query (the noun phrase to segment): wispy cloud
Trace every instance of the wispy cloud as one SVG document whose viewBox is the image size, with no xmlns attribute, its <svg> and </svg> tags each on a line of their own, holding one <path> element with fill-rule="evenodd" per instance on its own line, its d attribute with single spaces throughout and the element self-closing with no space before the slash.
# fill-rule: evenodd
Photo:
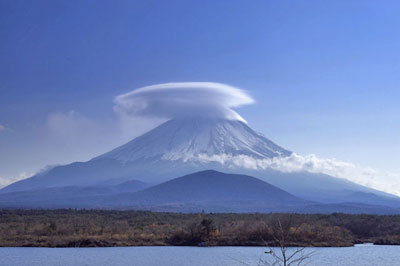
<svg viewBox="0 0 400 266">
<path fill-rule="evenodd" d="M 68 147 L 75 151 L 80 151 L 80 153 L 84 153 L 88 151 L 94 155 L 98 155 L 99 152 L 104 152 L 126 142 L 152 128 L 158 125 L 160 121 L 153 119 L 150 121 L 136 117 L 130 117 L 120 113 L 116 114 L 118 119 L 98 120 L 88 117 L 74 110 L 64 112 L 53 112 L 48 115 L 44 131 L 46 132 L 48 138 L 52 139 L 57 144 Z M 98 153 L 93 154 L 94 150 Z"/>
<path fill-rule="evenodd" d="M 25 172 L 21 172 L 19 175 L 11 177 L 4 177 L 0 176 L 0 188 L 1 188 L 17 181 L 25 179 L 33 175 Z"/>
<path fill-rule="evenodd" d="M 10 130 L 9 128 L 1 124 L 0 125 L 0 133 L 3 132 Z"/>
<path fill-rule="evenodd" d="M 75 145 L 76 144 L 82 144 L 81 142 L 86 141 L 86 136 L 90 138 L 95 134 L 98 129 L 96 124 L 92 121 L 84 116 L 73 110 L 66 112 L 58 112 L 50 113 L 47 118 L 46 126 L 50 134 L 57 138 L 62 139 L 64 143 Z"/>
<path fill-rule="evenodd" d="M 48 115 L 45 127 L 42 129 L 46 138 L 44 141 L 48 143 L 51 149 L 58 149 L 70 155 L 69 157 L 75 157 L 75 160 L 88 160 L 93 157 L 115 147 L 117 145 L 122 145 L 120 128 L 117 121 L 111 120 L 97 120 L 83 115 L 73 110 L 66 112 L 53 112 Z"/>
</svg>

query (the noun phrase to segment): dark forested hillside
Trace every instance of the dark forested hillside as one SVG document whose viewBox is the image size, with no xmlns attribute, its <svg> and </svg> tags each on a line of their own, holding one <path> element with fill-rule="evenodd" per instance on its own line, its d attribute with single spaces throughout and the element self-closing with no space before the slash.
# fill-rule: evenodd
<svg viewBox="0 0 400 266">
<path fill-rule="evenodd" d="M 126 246 L 149 245 L 197 245 L 201 244 L 214 245 L 274 245 L 273 232 L 276 222 L 286 225 L 286 229 L 289 233 L 287 241 L 290 245 L 313 246 L 347 246 L 362 242 L 373 242 L 377 244 L 400 244 L 400 216 L 358 215 L 352 215 L 336 213 L 328 215 L 314 214 L 215 214 L 199 213 L 195 214 L 159 213 L 144 211 L 68 210 L 2 210 L 0 214 L 0 246 L 31 246 L 64 247 L 95 246 Z"/>
</svg>

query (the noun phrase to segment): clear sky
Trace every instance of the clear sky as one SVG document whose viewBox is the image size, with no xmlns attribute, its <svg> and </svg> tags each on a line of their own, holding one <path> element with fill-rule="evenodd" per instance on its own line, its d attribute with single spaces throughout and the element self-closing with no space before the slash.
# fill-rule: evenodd
<svg viewBox="0 0 400 266">
<path fill-rule="evenodd" d="M 88 159 L 127 141 L 145 130 L 139 124 L 131 124 L 118 117 L 113 110 L 113 97 L 139 87 L 160 83 L 173 82 L 211 81 L 232 85 L 249 91 L 256 103 L 237 110 L 251 126 L 282 146 L 303 155 L 314 154 L 323 158 L 333 158 L 384 171 L 393 176 L 400 176 L 400 3 L 396 1 L 214 1 L 66 1 L 32 1 L 0 0 L 0 177 L 3 181 L 29 175 L 48 165 L 59 164 Z"/>
</svg>

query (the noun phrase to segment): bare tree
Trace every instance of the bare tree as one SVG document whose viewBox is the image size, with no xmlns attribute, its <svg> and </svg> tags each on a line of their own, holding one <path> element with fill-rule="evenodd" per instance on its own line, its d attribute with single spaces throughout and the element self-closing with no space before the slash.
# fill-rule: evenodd
<svg viewBox="0 0 400 266">
<path fill-rule="evenodd" d="M 270 247 L 268 243 L 264 241 L 269 250 L 264 253 L 270 256 L 266 259 L 260 259 L 259 265 L 280 266 L 300 266 L 305 264 L 307 260 L 309 260 L 314 253 L 315 252 L 305 252 L 305 247 L 289 247 L 291 242 L 298 232 L 300 225 L 296 226 L 293 225 L 293 216 L 284 216 L 286 217 L 283 222 L 278 218 L 270 224 L 265 224 L 270 235 L 275 242 L 277 248 Z"/>
</svg>

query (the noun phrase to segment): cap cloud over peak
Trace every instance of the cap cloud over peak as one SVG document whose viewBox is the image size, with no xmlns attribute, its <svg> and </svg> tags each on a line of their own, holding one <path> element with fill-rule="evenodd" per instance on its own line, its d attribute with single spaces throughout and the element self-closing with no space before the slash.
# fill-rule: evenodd
<svg viewBox="0 0 400 266">
<path fill-rule="evenodd" d="M 235 87 L 220 83 L 206 82 L 177 82 L 173 83 L 165 83 L 143 87 L 118 96 L 114 100 L 114 111 L 133 116 L 149 117 L 164 118 L 168 119 L 190 117 L 194 116 L 199 117 L 223 118 L 228 119 L 245 121 L 239 114 L 232 109 L 240 106 L 254 103 L 254 99 L 245 91 Z"/>
</svg>

